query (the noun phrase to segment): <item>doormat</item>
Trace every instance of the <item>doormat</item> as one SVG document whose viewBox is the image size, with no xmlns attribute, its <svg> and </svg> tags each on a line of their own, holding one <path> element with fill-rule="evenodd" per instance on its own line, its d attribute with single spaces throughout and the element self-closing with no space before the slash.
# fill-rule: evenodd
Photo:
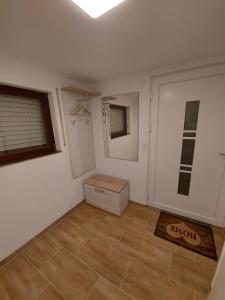
<svg viewBox="0 0 225 300">
<path fill-rule="evenodd" d="M 179 245 L 190 250 L 212 259 L 217 260 L 217 255 L 214 240 L 213 233 L 211 227 L 198 223 L 186 218 L 170 214 L 161 211 L 155 231 L 155 235 L 169 241 Z"/>
</svg>

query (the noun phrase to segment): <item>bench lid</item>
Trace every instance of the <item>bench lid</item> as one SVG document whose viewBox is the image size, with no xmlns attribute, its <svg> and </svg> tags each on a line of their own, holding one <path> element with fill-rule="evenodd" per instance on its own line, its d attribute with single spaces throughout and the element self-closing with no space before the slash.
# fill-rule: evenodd
<svg viewBox="0 0 225 300">
<path fill-rule="evenodd" d="M 97 174 L 92 176 L 84 182 L 84 184 L 88 184 L 94 186 L 104 189 L 106 189 L 117 193 L 121 192 L 128 183 L 128 181 L 104 175 Z"/>
</svg>

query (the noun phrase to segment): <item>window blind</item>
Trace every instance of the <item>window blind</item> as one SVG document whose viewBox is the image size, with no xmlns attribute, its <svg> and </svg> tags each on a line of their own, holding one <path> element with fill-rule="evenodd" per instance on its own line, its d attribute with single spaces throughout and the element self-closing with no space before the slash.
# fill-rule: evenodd
<svg viewBox="0 0 225 300">
<path fill-rule="evenodd" d="M 46 136 L 45 132 L 41 107 L 40 100 L 35 98 L 25 98 L 17 96 L 0 95 L 0 155 L 17 149 L 26 148 L 37 146 L 42 146 L 46 145 Z"/>
<path fill-rule="evenodd" d="M 110 111 L 110 117 L 111 133 L 120 132 L 124 130 L 124 114 L 123 110 L 116 108 L 112 108 L 111 106 Z"/>
</svg>

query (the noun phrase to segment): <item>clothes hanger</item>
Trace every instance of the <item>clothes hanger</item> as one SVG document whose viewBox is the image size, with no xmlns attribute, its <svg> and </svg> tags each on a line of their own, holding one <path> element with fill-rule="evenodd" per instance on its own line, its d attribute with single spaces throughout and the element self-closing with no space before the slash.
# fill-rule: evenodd
<svg viewBox="0 0 225 300">
<path fill-rule="evenodd" d="M 70 114 L 73 115 L 82 116 L 86 116 L 91 114 L 91 112 L 86 108 L 82 105 L 78 104 L 71 112 Z"/>
<path fill-rule="evenodd" d="M 70 114 L 73 115 L 84 116 L 91 115 L 91 113 L 85 106 L 85 104 L 77 104 L 73 110 L 72 110 Z M 89 100 L 88 93 L 85 99 L 80 99 L 76 101 L 81 102 L 85 103 Z"/>
</svg>

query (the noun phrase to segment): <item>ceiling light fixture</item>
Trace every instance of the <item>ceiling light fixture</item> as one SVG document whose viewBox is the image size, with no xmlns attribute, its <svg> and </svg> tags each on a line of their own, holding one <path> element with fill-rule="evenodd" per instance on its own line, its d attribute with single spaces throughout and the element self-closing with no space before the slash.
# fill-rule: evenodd
<svg viewBox="0 0 225 300">
<path fill-rule="evenodd" d="M 126 0 L 71 0 L 89 15 L 93 18 L 97 18 L 121 3 Z"/>
</svg>

